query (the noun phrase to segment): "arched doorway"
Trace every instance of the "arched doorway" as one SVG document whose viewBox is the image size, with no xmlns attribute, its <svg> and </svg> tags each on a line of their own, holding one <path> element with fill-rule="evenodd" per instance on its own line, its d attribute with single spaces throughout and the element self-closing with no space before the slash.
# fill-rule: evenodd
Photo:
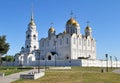
<svg viewBox="0 0 120 83">
<path fill-rule="evenodd" d="M 49 60 L 51 60 L 51 56 L 49 54 L 48 59 Z"/>
</svg>

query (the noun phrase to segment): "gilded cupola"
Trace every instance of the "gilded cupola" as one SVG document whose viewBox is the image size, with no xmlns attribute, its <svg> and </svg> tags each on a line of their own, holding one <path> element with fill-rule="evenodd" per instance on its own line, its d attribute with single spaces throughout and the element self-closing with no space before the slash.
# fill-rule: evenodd
<svg viewBox="0 0 120 83">
<path fill-rule="evenodd" d="M 29 24 L 27 25 L 30 26 L 35 26 L 34 18 L 33 15 L 33 11 L 31 15 L 31 20 Z"/>
<path fill-rule="evenodd" d="M 78 23 L 74 18 L 70 18 L 67 22 L 66 25 L 72 25 L 77 26 L 78 24 Z"/>
<path fill-rule="evenodd" d="M 54 32 L 55 30 L 52 26 L 49 30 L 49 32 Z"/>
<path fill-rule="evenodd" d="M 88 26 L 84 29 L 87 30 L 91 30 L 93 29 L 89 26 Z"/>
</svg>

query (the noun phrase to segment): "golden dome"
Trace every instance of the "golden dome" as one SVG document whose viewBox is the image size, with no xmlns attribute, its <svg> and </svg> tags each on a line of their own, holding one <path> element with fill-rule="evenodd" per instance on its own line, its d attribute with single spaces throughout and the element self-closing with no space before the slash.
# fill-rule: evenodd
<svg viewBox="0 0 120 83">
<path fill-rule="evenodd" d="M 52 26 L 49 30 L 50 32 L 54 32 L 55 30 Z"/>
<path fill-rule="evenodd" d="M 91 30 L 91 28 L 92 27 L 88 26 L 84 29 L 87 30 Z"/>
<path fill-rule="evenodd" d="M 78 22 L 73 18 L 70 18 L 67 22 L 66 24 L 69 25 L 69 24 L 77 26 Z"/>
<path fill-rule="evenodd" d="M 33 20 L 31 20 L 31 22 L 27 25 L 31 26 L 35 26 L 35 24 Z"/>
<path fill-rule="evenodd" d="M 65 29 L 63 33 L 66 34 L 66 30 Z"/>
<path fill-rule="evenodd" d="M 77 26 L 77 22 L 76 22 L 74 23 L 72 24 L 76 26 Z"/>
</svg>

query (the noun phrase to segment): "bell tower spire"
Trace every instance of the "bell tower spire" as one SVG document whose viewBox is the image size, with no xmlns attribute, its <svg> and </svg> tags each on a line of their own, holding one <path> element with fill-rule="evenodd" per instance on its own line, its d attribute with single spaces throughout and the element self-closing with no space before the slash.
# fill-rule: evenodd
<svg viewBox="0 0 120 83">
<path fill-rule="evenodd" d="M 26 38 L 25 45 L 26 53 L 31 53 L 35 50 L 37 50 L 39 45 L 38 44 L 38 34 L 34 20 L 33 11 L 32 7 L 31 9 L 31 13 L 30 22 L 28 25 L 28 30 L 26 32 Z"/>
<path fill-rule="evenodd" d="M 33 6 L 31 9 L 31 19 L 29 24 L 27 25 L 30 26 L 35 26 L 34 17 L 33 10 Z"/>
<path fill-rule="evenodd" d="M 33 7 L 31 9 L 31 21 L 34 21 L 34 18 Z"/>
</svg>

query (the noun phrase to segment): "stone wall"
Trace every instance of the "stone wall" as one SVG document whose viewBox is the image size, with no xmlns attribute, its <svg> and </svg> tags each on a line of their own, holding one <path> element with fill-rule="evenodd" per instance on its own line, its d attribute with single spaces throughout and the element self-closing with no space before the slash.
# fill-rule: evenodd
<svg viewBox="0 0 120 83">
<path fill-rule="evenodd" d="M 30 63 L 26 65 L 23 64 L 23 66 L 39 66 L 37 65 L 44 66 L 75 66 L 90 67 L 106 67 L 107 65 L 106 61 L 107 62 L 106 60 L 100 60 L 86 59 L 80 59 L 78 60 L 55 60 L 57 61 L 53 60 L 41 60 L 33 61 Z M 110 66 L 115 67 L 120 67 L 120 61 L 119 61 L 115 62 L 117 61 L 112 61 L 112 64 L 111 61 L 108 61 L 108 67 L 112 67 Z M 4 63 L 3 66 L 17 66 L 16 63 L 12 62 L 13 63 Z"/>
</svg>

